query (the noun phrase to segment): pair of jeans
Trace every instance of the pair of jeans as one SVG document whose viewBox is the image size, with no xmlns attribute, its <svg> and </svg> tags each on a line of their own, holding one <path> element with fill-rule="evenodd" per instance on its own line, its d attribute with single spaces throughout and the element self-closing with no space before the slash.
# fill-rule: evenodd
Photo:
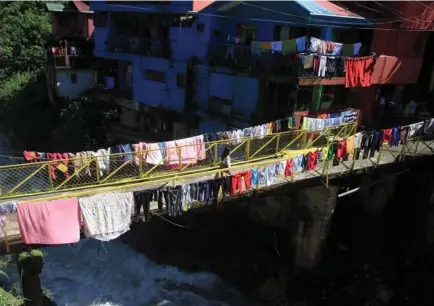
<svg viewBox="0 0 434 306">
<path fill-rule="evenodd" d="M 135 217 L 138 222 L 140 219 L 140 213 L 143 206 L 144 218 L 145 216 L 145 221 L 149 221 L 150 217 L 150 203 L 153 199 L 153 192 L 155 191 L 140 191 L 134 193 L 135 211 Z"/>
</svg>

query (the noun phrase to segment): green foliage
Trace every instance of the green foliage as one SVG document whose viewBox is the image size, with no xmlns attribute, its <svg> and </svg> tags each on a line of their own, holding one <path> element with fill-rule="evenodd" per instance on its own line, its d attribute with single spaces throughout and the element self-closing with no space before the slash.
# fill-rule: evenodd
<svg viewBox="0 0 434 306">
<path fill-rule="evenodd" d="M 44 263 L 44 256 L 41 250 L 35 250 L 31 249 L 30 251 L 25 251 L 20 253 L 18 257 L 18 261 L 22 268 L 27 270 L 38 271 L 42 270 Z"/>
<path fill-rule="evenodd" d="M 44 38 L 50 33 L 51 29 L 50 18 L 45 9 L 45 2 L 31 1 L 8 1 L 0 3 L 0 82 L 6 78 L 18 72 L 34 71 L 42 67 Z"/>
<path fill-rule="evenodd" d="M 3 306 L 19 306 L 23 304 L 24 300 L 20 295 L 19 290 L 17 292 L 16 288 L 12 288 L 11 292 L 8 292 L 4 290 L 4 289 L 0 287 L 0 305 Z M 3 272 L 3 270 L 9 263 L 12 257 L 8 256 L 2 256 L 0 259 L 0 274 L 6 277 L 7 277 L 6 273 Z"/>
</svg>

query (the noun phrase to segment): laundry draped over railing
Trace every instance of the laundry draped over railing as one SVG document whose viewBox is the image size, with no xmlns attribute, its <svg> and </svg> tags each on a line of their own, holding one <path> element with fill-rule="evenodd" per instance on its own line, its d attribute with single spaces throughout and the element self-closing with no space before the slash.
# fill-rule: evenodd
<svg viewBox="0 0 434 306">
<path fill-rule="evenodd" d="M 326 113 L 322 113 L 318 115 L 312 116 L 308 116 L 302 117 L 302 122 L 301 127 L 303 130 L 307 130 L 318 131 L 323 130 L 327 128 L 339 126 L 348 123 L 353 122 L 357 120 L 358 112 L 356 109 L 347 109 L 340 112 Z"/>
<path fill-rule="evenodd" d="M 9 202 L 0 204 L 0 211 L 2 216 L 17 212 L 21 235 L 25 244 L 61 244 L 78 242 L 82 231 L 85 236 L 102 241 L 109 241 L 118 237 L 128 231 L 131 221 L 149 221 L 151 202 L 156 202 L 160 213 L 166 211 L 169 216 L 176 217 L 197 206 L 217 206 L 223 200 L 266 186 L 271 186 L 278 183 L 278 177 L 286 177 L 293 181 L 296 174 L 316 170 L 321 163 L 326 162 L 325 167 L 334 167 L 347 160 L 370 159 L 385 146 L 396 147 L 416 137 L 427 135 L 434 135 L 434 118 L 416 123 L 379 130 L 363 130 L 349 136 L 341 137 L 331 137 L 324 146 L 310 148 L 301 153 L 286 159 L 280 159 L 263 166 L 254 166 L 249 169 L 241 169 L 222 177 L 168 187 L 164 186 L 148 190 L 131 192 L 113 192 L 102 194 L 41 202 Z M 333 117 L 340 113 L 319 114 L 325 121 L 327 116 Z M 350 110 L 345 110 L 340 117 L 353 116 Z M 303 119 L 319 119 L 306 117 Z"/>
</svg>

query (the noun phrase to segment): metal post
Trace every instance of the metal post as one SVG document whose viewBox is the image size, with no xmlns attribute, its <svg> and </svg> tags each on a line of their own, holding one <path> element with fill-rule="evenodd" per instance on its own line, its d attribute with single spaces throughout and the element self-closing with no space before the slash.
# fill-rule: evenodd
<svg viewBox="0 0 434 306">
<path fill-rule="evenodd" d="M 51 175 L 52 171 L 52 166 L 51 162 L 48 162 L 48 175 L 50 187 L 50 189 L 54 189 L 52 177 Z"/>
<path fill-rule="evenodd" d="M 277 135 L 276 146 L 276 155 L 279 151 L 280 141 L 280 134 Z"/>
<path fill-rule="evenodd" d="M 375 164 L 379 165 L 380 163 L 382 153 L 383 145 L 381 145 L 380 148 L 379 153 L 377 159 L 377 163 Z"/>
<path fill-rule="evenodd" d="M 140 150 L 139 155 L 139 178 L 142 178 L 143 172 L 143 152 L 144 151 Z"/>
<path fill-rule="evenodd" d="M 247 139 L 246 146 L 246 160 L 249 160 L 250 158 L 251 142 L 251 138 L 249 139 Z"/>
<path fill-rule="evenodd" d="M 96 174 L 96 179 L 98 183 L 100 180 L 100 170 L 98 161 L 98 157 L 95 157 L 95 158 L 94 162 L 95 160 Z"/>
</svg>

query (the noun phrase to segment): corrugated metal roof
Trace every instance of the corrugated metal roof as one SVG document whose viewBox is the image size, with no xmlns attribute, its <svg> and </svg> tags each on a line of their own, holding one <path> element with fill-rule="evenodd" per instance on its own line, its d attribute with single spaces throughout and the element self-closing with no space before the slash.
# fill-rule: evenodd
<svg viewBox="0 0 434 306">
<path fill-rule="evenodd" d="M 48 11 L 55 12 L 76 11 L 75 10 L 71 8 L 68 4 L 60 3 L 47 2 L 46 5 Z"/>
<path fill-rule="evenodd" d="M 297 3 L 305 9 L 312 15 L 319 15 L 335 17 L 357 18 L 364 19 L 363 17 L 347 9 L 341 7 L 335 4 L 330 1 L 306 0 L 295 0 L 296 4 Z"/>
<path fill-rule="evenodd" d="M 89 5 L 81 1 L 73 1 L 73 2 L 75 6 L 80 12 L 85 13 L 91 13 L 93 12 L 89 9 Z"/>
</svg>

